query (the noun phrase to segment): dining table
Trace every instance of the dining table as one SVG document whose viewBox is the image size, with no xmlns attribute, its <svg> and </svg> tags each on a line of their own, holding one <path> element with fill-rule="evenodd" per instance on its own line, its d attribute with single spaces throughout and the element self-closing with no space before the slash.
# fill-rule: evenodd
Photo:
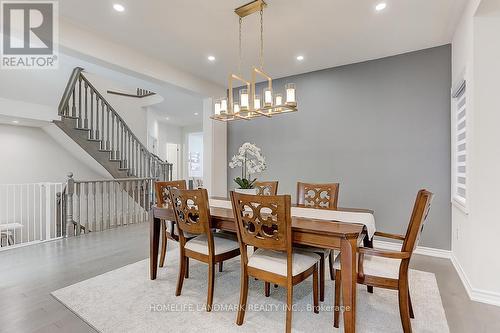
<svg viewBox="0 0 500 333">
<path fill-rule="evenodd" d="M 354 333 L 356 324 L 356 294 L 357 272 L 357 250 L 362 242 L 365 246 L 372 246 L 368 235 L 366 226 L 359 223 L 350 223 L 337 220 L 328 220 L 296 216 L 292 214 L 292 238 L 294 246 L 312 246 L 340 251 L 341 273 L 341 283 L 343 307 L 344 332 Z M 155 205 L 151 209 L 150 220 L 150 279 L 155 281 L 157 274 L 159 245 L 162 220 L 175 221 L 174 210 L 170 207 L 163 207 Z M 215 206 L 210 204 L 211 227 L 228 232 L 238 232 L 233 211 L 230 206 L 226 207 Z M 373 214 L 373 211 L 366 209 L 338 208 L 337 210 L 342 212 L 365 213 Z M 217 201 L 222 198 L 212 198 Z M 341 309 L 333 309 L 338 312 Z"/>
</svg>

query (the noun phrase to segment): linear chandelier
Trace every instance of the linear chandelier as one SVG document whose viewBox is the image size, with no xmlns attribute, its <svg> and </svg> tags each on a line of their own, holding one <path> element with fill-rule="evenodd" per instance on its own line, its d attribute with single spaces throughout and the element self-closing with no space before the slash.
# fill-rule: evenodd
<svg viewBox="0 0 500 333">
<path fill-rule="evenodd" d="M 249 120 L 260 116 L 271 117 L 275 115 L 297 111 L 296 89 L 294 83 L 286 83 L 284 93 L 274 93 L 272 83 L 272 79 L 263 69 L 264 40 L 263 17 L 263 11 L 267 4 L 262 0 L 256 0 L 235 9 L 235 13 L 239 16 L 239 59 L 238 74 L 230 74 L 228 82 L 228 96 L 215 100 L 214 105 L 214 113 L 210 118 L 221 121 L 242 120 Z M 256 12 L 260 13 L 260 67 L 252 66 L 251 81 L 245 80 L 241 74 L 242 52 L 242 45 L 241 30 L 243 18 Z M 257 75 L 267 80 L 267 87 L 263 89 L 261 96 L 256 92 L 256 85 Z M 233 98 L 233 86 L 235 80 L 243 84 L 238 92 L 238 101 Z"/>
</svg>

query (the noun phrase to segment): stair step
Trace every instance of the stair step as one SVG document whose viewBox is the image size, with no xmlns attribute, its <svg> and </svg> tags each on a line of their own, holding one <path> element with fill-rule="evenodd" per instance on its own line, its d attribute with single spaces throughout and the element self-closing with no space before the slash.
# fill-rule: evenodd
<svg viewBox="0 0 500 333">
<path fill-rule="evenodd" d="M 62 115 L 62 117 L 70 119 L 78 119 L 80 118 L 76 116 L 66 115 Z"/>
<path fill-rule="evenodd" d="M 107 152 L 111 153 L 113 151 L 109 149 L 99 149 L 100 152 Z"/>
<path fill-rule="evenodd" d="M 90 129 L 88 128 L 81 128 L 75 127 L 74 129 L 82 131 L 90 131 Z"/>
<path fill-rule="evenodd" d="M 110 158 L 109 160 L 113 162 L 122 162 L 122 160 L 120 159 Z"/>
<path fill-rule="evenodd" d="M 88 141 L 97 142 L 101 142 L 102 140 L 101 139 L 97 139 L 89 138 Z"/>
<path fill-rule="evenodd" d="M 131 169 L 129 168 L 124 168 L 120 167 L 119 169 L 118 167 L 118 170 L 123 171 L 128 171 Z"/>
</svg>

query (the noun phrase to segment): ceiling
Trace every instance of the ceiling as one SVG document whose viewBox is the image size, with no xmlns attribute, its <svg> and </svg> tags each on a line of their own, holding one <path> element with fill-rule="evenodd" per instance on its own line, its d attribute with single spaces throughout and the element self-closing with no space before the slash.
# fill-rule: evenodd
<svg viewBox="0 0 500 333">
<path fill-rule="evenodd" d="M 274 77 L 280 77 L 388 56 L 450 43 L 455 26 L 468 0 L 267 0 L 268 5 L 264 15 L 265 47 L 265 70 Z M 238 18 L 232 10 L 248 0 L 141 0 L 65 0 L 60 2 L 60 15 L 78 26 L 162 60 L 185 71 L 225 86 L 228 73 L 237 69 L 237 56 Z M 243 70 L 258 63 L 259 29 L 258 15 L 253 15 L 243 20 Z M 113 2 L 123 4 L 126 9 L 122 14 L 112 10 Z M 375 11 L 375 5 L 382 1 L 387 3 L 387 8 L 379 12 Z M 208 54 L 217 57 L 213 63 L 207 60 Z M 295 59 L 297 55 L 303 55 L 305 59 L 301 62 Z"/>
</svg>

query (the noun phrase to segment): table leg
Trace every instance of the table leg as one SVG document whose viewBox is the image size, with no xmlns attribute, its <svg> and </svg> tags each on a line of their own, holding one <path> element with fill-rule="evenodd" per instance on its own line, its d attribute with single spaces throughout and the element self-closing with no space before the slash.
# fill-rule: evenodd
<svg viewBox="0 0 500 333">
<path fill-rule="evenodd" d="M 357 270 L 356 259 L 357 239 L 341 239 L 341 272 L 342 288 L 344 311 L 343 317 L 344 319 L 344 332 L 349 333 L 355 333 L 356 296 Z"/>
<path fill-rule="evenodd" d="M 153 216 L 153 212 L 150 213 L 154 218 L 150 218 L 150 279 L 155 280 L 157 275 L 158 255 L 159 242 L 160 236 L 160 232 L 161 220 Z"/>
</svg>

